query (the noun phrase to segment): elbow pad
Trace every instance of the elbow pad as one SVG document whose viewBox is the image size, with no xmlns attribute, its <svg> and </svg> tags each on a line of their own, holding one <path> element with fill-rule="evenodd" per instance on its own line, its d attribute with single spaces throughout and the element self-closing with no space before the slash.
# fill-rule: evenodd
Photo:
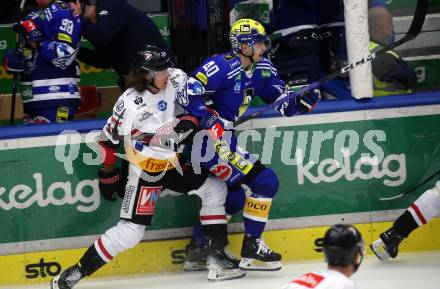
<svg viewBox="0 0 440 289">
<path fill-rule="evenodd" d="M 177 102 L 181 105 L 185 107 L 189 104 L 189 96 L 202 96 L 205 92 L 205 90 L 201 82 L 191 77 L 190 77 L 185 84 L 181 87 L 177 93 Z"/>
</svg>

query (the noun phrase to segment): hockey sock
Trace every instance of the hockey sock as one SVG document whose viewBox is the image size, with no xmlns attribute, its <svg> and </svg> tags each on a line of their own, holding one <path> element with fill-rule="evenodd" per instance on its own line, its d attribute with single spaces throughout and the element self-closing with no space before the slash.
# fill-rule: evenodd
<svg viewBox="0 0 440 289">
<path fill-rule="evenodd" d="M 411 232 L 420 226 L 423 226 L 439 213 L 440 213 L 440 191 L 438 188 L 437 183 L 434 187 L 424 192 L 415 202 L 411 204 L 409 208 L 395 221 L 394 226 L 399 234 L 406 238 Z"/>
<path fill-rule="evenodd" d="M 245 189 L 240 186 L 238 188 L 234 189 L 232 189 L 228 188 L 228 192 L 226 197 L 225 208 L 227 214 L 231 216 L 235 215 L 237 213 L 243 209 L 245 203 L 246 197 Z"/>
<path fill-rule="evenodd" d="M 257 175 L 253 178 L 245 183 L 253 193 L 250 197 L 246 198 L 245 205 L 243 209 L 243 214 L 245 234 L 255 236 L 253 237 L 259 238 L 263 232 L 269 215 L 270 208 L 272 203 L 272 199 L 277 193 L 279 185 L 278 179 L 275 173 L 270 168 L 265 168 L 257 174 Z"/>
<path fill-rule="evenodd" d="M 204 244 L 205 242 L 205 235 L 203 231 L 203 227 L 201 223 L 199 222 L 197 222 L 197 223 L 193 229 L 192 236 L 192 237 L 198 245 L 199 244 Z"/>
<path fill-rule="evenodd" d="M 268 218 L 270 209 L 272 202 L 271 198 L 260 197 L 253 195 L 246 199 L 245 206 L 243 211 L 244 227 L 246 235 L 251 235 L 257 238 L 259 238 L 263 232 Z"/>
<path fill-rule="evenodd" d="M 418 225 L 411 214 L 407 209 L 402 215 L 400 215 L 394 223 L 393 226 L 396 230 L 397 233 L 401 236 L 405 238 L 407 238 L 410 233 L 417 228 L 418 228 Z"/>
<path fill-rule="evenodd" d="M 225 247 L 228 243 L 227 234 L 227 224 L 225 223 L 223 224 L 219 224 L 203 225 L 203 230 L 206 237 L 216 248 L 220 247 L 221 248 Z"/>
<path fill-rule="evenodd" d="M 101 258 L 96 250 L 94 245 L 91 245 L 85 253 L 81 258 L 78 263 L 81 274 L 84 277 L 88 276 L 92 274 L 100 268 L 106 264 L 106 262 Z"/>
</svg>

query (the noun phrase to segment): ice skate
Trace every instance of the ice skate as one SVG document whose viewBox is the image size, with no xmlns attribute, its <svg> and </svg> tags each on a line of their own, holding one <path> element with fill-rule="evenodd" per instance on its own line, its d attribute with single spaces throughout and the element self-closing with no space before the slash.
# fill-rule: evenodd
<svg viewBox="0 0 440 289">
<path fill-rule="evenodd" d="M 208 273 L 208 281 L 220 281 L 236 279 L 244 277 L 247 274 L 238 267 L 240 261 L 228 252 L 227 253 L 226 247 L 217 247 L 209 246 L 208 251 L 207 263 Z"/>
<path fill-rule="evenodd" d="M 396 258 L 398 251 L 398 247 L 401 242 L 404 238 L 398 234 L 393 227 L 381 234 L 379 239 L 370 244 L 370 247 L 373 252 L 379 259 L 383 261 L 387 260 L 391 257 L 392 258 Z"/>
<path fill-rule="evenodd" d="M 70 289 L 74 287 L 76 283 L 80 281 L 83 277 L 79 269 L 79 267 L 76 263 L 76 265 L 70 267 L 62 272 L 51 280 L 50 284 L 50 288 L 53 289 Z"/>
<path fill-rule="evenodd" d="M 249 271 L 276 271 L 281 269 L 281 255 L 271 250 L 264 242 L 263 238 L 256 238 L 252 236 L 245 236 L 243 242 L 241 253 L 242 258 L 239 267 L 244 270 Z"/>
<path fill-rule="evenodd" d="M 185 271 L 200 271 L 207 270 L 207 252 L 206 245 L 201 243 L 196 242 L 194 239 L 191 239 L 191 242 L 186 246 L 185 251 L 186 257 L 183 269 Z"/>
</svg>

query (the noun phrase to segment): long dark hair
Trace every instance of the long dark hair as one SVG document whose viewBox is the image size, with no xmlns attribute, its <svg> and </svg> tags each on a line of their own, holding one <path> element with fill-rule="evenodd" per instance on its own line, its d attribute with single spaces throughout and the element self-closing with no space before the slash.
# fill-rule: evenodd
<svg viewBox="0 0 440 289">
<path fill-rule="evenodd" d="M 131 70 L 127 76 L 125 80 L 125 86 L 126 88 L 133 87 L 136 91 L 141 92 L 147 89 L 148 89 L 148 87 L 152 85 L 153 79 L 149 72 L 137 71 Z M 147 75 L 149 75 L 149 79 L 144 78 Z"/>
</svg>

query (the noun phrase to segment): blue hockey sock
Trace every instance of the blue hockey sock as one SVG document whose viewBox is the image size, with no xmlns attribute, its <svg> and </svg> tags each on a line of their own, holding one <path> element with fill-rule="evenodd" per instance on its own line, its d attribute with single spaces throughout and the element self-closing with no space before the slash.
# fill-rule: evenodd
<svg viewBox="0 0 440 289">
<path fill-rule="evenodd" d="M 196 243 L 200 244 L 204 244 L 205 242 L 205 236 L 203 230 L 203 228 L 200 222 L 201 221 L 197 222 L 197 223 L 193 229 L 192 237 L 195 241 Z"/>
</svg>

